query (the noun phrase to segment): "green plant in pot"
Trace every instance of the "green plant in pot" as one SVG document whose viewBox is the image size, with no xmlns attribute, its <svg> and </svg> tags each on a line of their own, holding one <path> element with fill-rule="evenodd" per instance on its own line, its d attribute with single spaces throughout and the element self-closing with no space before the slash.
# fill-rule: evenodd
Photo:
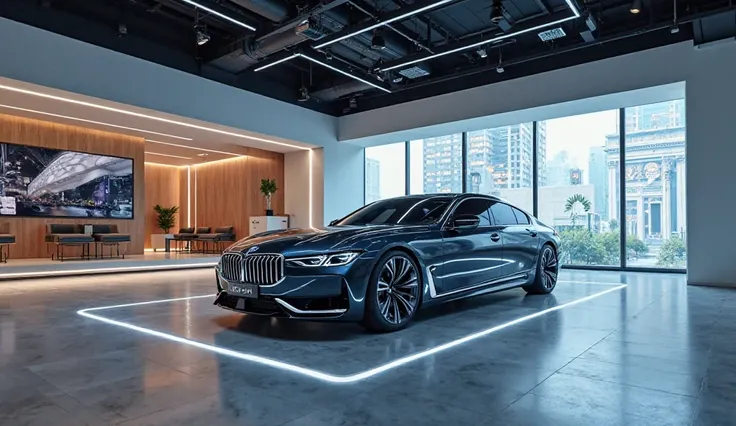
<svg viewBox="0 0 736 426">
<path fill-rule="evenodd" d="M 265 196 L 266 202 L 266 216 L 273 216 L 273 212 L 271 204 L 272 196 L 277 190 L 277 185 L 275 179 L 269 179 L 265 178 L 261 180 L 260 192 Z"/>
<path fill-rule="evenodd" d="M 163 207 L 160 205 L 155 205 L 154 210 L 157 214 L 157 224 L 159 228 L 163 230 L 165 234 L 168 234 L 171 228 L 175 226 L 176 219 L 176 215 L 179 210 L 179 206 L 167 207 Z"/>
</svg>

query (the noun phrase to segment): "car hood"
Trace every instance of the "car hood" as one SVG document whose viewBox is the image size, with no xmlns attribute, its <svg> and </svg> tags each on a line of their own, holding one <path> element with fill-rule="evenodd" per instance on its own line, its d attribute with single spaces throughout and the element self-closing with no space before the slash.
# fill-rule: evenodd
<svg viewBox="0 0 736 426">
<path fill-rule="evenodd" d="M 368 241 L 401 231 L 405 227 L 399 226 L 341 226 L 337 227 L 315 228 L 296 228 L 268 232 L 259 234 L 240 240 L 229 248 L 227 252 L 274 253 L 280 253 L 286 256 L 295 256 L 334 251 L 354 249 L 364 249 L 368 245 Z"/>
</svg>

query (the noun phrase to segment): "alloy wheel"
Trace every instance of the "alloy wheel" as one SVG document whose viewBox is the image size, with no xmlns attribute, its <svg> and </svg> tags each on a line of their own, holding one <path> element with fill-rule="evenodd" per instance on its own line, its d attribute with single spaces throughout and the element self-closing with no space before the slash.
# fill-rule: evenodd
<svg viewBox="0 0 736 426">
<path fill-rule="evenodd" d="M 387 322 L 394 324 L 399 324 L 411 317 L 417 306 L 419 298 L 419 290 L 417 270 L 409 259 L 399 256 L 393 256 L 386 261 L 378 277 L 377 298 L 380 313 Z"/>
<path fill-rule="evenodd" d="M 545 247 L 542 254 L 541 261 L 542 283 L 546 289 L 551 289 L 556 285 L 558 271 L 557 264 L 557 258 L 551 247 Z"/>
</svg>

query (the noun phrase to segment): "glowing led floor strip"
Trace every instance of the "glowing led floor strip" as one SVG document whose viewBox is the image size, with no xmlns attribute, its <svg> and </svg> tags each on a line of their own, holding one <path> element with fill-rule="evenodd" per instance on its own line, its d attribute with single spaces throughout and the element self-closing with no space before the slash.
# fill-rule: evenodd
<svg viewBox="0 0 736 426">
<path fill-rule="evenodd" d="M 412 362 L 475 340 L 509 327 L 567 307 L 582 303 L 606 294 L 621 290 L 628 286 L 624 284 L 608 283 L 598 283 L 602 285 L 615 285 L 612 288 L 560 305 L 537 312 L 466 336 L 432 348 L 393 361 L 360 373 L 344 376 L 334 375 L 265 357 L 200 342 L 100 316 L 89 312 L 118 308 L 202 298 L 214 297 L 214 294 L 162 300 L 117 305 L 84 309 L 77 311 L 78 315 L 172 341 L 186 344 L 220 354 L 269 366 L 283 370 L 293 372 L 332 383 L 353 383 L 369 378 L 375 375 Z"/>
<path fill-rule="evenodd" d="M 15 278 L 34 278 L 71 275 L 91 275 L 99 273 L 126 272 L 141 272 L 163 270 L 192 269 L 213 267 L 217 265 L 217 262 L 203 262 L 201 263 L 196 263 L 156 265 L 129 266 L 119 267 L 107 267 L 80 269 L 56 270 L 32 272 L 0 273 L 0 279 Z"/>
</svg>

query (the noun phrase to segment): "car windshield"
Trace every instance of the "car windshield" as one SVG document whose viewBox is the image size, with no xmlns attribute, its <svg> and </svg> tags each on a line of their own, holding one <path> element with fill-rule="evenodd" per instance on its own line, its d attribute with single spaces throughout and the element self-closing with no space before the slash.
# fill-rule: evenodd
<svg viewBox="0 0 736 426">
<path fill-rule="evenodd" d="M 436 197 L 420 198 L 409 197 L 381 200 L 368 205 L 337 222 L 336 225 L 421 225 L 435 223 L 440 219 L 454 198 L 443 196 Z"/>
</svg>

